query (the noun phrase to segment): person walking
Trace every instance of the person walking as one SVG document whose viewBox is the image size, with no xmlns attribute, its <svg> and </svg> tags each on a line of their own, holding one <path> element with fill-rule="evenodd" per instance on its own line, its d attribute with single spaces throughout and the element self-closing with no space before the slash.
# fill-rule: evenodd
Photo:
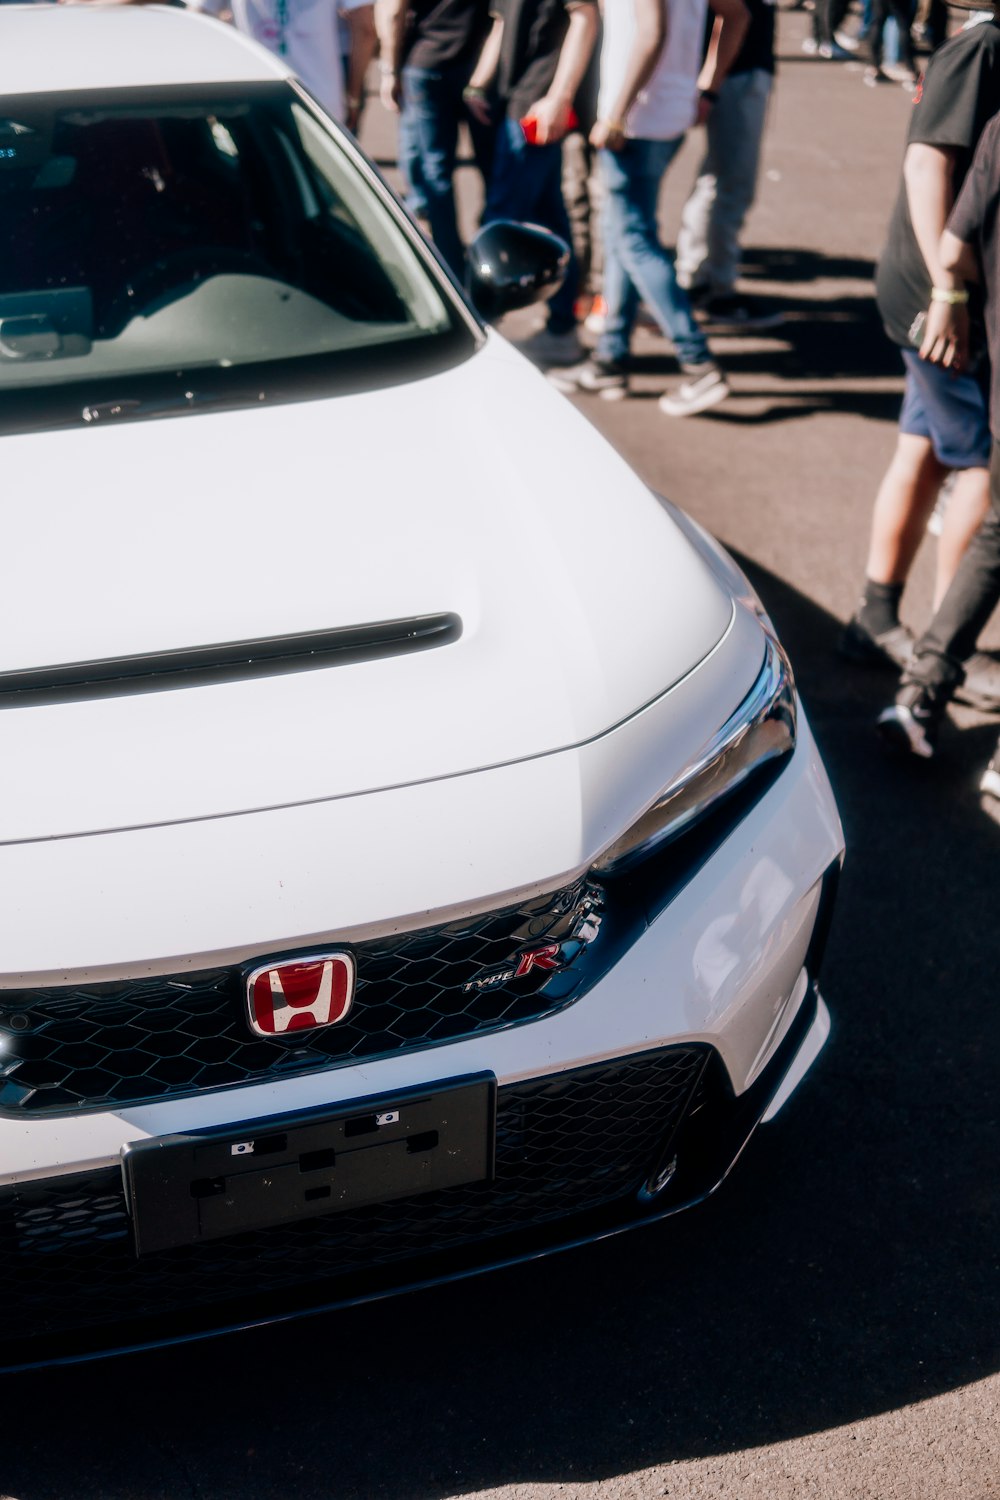
<svg viewBox="0 0 1000 1500">
<path fill-rule="evenodd" d="M 465 92 L 489 26 L 488 0 L 377 0 L 376 23 L 380 44 L 381 99 L 385 108 L 399 113 L 398 162 L 408 186 L 408 208 L 418 217 L 425 218 L 437 250 L 460 282 L 464 276 L 464 248 L 458 228 L 454 184 L 460 124 L 467 123 L 477 164 L 487 180 L 491 170 L 493 132 L 488 122 L 468 108 Z"/>
<path fill-rule="evenodd" d="M 991 8 L 932 56 L 912 110 L 900 190 L 877 274 L 876 299 L 888 337 L 900 348 L 906 379 L 896 451 L 878 490 L 873 516 L 865 578 L 859 603 L 841 638 L 840 653 L 852 662 L 907 665 L 914 635 L 898 616 L 904 586 L 944 478 L 955 475 L 939 546 L 935 606 L 942 600 L 963 554 L 988 509 L 990 448 L 987 368 L 981 307 L 968 301 L 962 282 L 939 261 L 939 240 L 986 123 L 1000 108 L 1000 29 Z M 970 323 L 972 348 L 979 354 L 956 365 L 956 327 Z"/>
<path fill-rule="evenodd" d="M 986 283 L 986 331 L 992 370 L 990 398 L 992 445 L 990 460 L 990 507 L 929 627 L 916 643 L 894 703 L 879 716 L 878 725 L 885 739 L 896 749 L 928 760 L 935 754 L 939 729 L 948 703 L 963 679 L 965 663 L 975 648 L 978 637 L 1000 599 L 1000 221 L 1000 115 L 995 115 L 985 128 L 971 168 L 941 240 L 938 256 L 941 266 L 953 278 L 959 299 L 946 305 L 953 309 L 951 338 L 957 360 L 962 360 L 966 342 L 964 284 Z M 1000 799 L 1000 740 L 980 784 L 982 792 Z"/>
<path fill-rule="evenodd" d="M 551 376 L 559 389 L 591 391 L 610 399 L 627 394 L 629 342 L 640 300 L 644 301 L 665 336 L 672 342 L 684 377 L 679 388 L 660 397 L 660 409 L 669 416 L 692 415 L 722 402 L 730 391 L 676 277 L 673 256 L 659 241 L 657 210 L 661 182 L 692 124 L 706 119 L 746 30 L 749 16 L 742 0 L 707 0 L 716 20 L 707 57 L 701 65 L 707 11 L 705 0 L 606 0 L 598 118 L 590 138 L 599 151 L 604 204 L 604 298 L 608 310 L 594 356 L 574 369 Z"/>
<path fill-rule="evenodd" d="M 706 150 L 694 185 L 683 210 L 677 241 L 677 276 L 702 317 L 703 326 L 731 331 L 758 330 L 777 326 L 784 320 L 781 312 L 764 310 L 736 293 L 741 261 L 740 233 L 755 196 L 763 136 L 775 71 L 775 0 L 746 0 L 750 20 L 743 43 L 718 91 L 718 97 L 706 120 Z"/>
<path fill-rule="evenodd" d="M 569 365 L 583 353 L 576 330 L 576 300 L 580 271 L 572 247 L 572 233 L 562 193 L 562 142 L 576 121 L 576 97 L 586 75 L 598 30 L 597 0 L 495 0 L 493 26 L 469 85 L 480 100 L 495 98 L 498 123 L 493 169 L 487 193 L 483 223 L 504 219 L 537 223 L 562 238 L 570 248 L 569 266 L 563 284 L 548 303 L 547 324 L 519 345 L 523 352 L 542 366 Z"/>
</svg>

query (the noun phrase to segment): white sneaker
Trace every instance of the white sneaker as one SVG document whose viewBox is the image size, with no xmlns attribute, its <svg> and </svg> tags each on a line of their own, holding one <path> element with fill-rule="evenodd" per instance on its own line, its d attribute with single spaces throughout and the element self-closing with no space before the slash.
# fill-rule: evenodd
<svg viewBox="0 0 1000 1500">
<path fill-rule="evenodd" d="M 835 42 L 820 44 L 817 50 L 817 55 L 826 60 L 848 61 L 852 59 L 853 54 Z"/>
<path fill-rule="evenodd" d="M 808 36 L 802 41 L 801 50 L 804 54 L 811 56 L 817 55 L 819 47 L 817 42 L 813 36 Z"/>
<path fill-rule="evenodd" d="M 582 360 L 584 352 L 575 328 L 563 333 L 554 333 L 546 326 L 527 338 L 518 342 L 516 346 L 526 357 L 542 367 L 557 366 L 570 366 Z"/>
<path fill-rule="evenodd" d="M 603 400 L 612 401 L 624 399 L 628 394 L 628 373 L 624 365 L 614 361 L 603 361 L 592 357 L 578 365 L 553 369 L 548 376 L 550 383 L 564 394 L 583 392 L 599 395 Z"/>
<path fill-rule="evenodd" d="M 660 410 L 670 417 L 682 417 L 697 414 L 721 403 L 730 393 L 730 389 L 721 370 L 714 362 L 708 361 L 700 365 L 684 368 L 685 379 L 674 391 L 666 393 L 659 399 L 658 405 Z"/>
</svg>

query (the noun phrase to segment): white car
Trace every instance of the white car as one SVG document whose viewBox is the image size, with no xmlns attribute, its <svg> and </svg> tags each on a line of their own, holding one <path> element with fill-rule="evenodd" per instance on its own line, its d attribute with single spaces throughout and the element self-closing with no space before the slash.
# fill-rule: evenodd
<svg viewBox="0 0 1000 1500">
<path fill-rule="evenodd" d="M 743 574 L 691 520 L 652 494 L 588 423 L 473 312 L 353 141 L 324 118 L 278 60 L 219 23 L 167 8 L 4 6 L 0 11 L 0 411 L 5 549 L 0 612 L 0 896 L 0 1244 L 6 1365 L 191 1335 L 477 1270 L 669 1214 L 715 1189 L 758 1122 L 774 1113 L 818 1055 L 830 1023 L 815 983 L 843 846 L 838 814 L 782 648 Z M 472 294 L 494 313 L 552 286 L 562 248 L 542 234 L 494 225 L 473 246 Z"/>
</svg>

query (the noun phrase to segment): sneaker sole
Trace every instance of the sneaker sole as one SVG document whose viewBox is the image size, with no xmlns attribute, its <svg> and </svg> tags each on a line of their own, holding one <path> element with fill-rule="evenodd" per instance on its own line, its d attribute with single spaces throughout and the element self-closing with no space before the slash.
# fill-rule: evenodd
<svg viewBox="0 0 1000 1500">
<path fill-rule="evenodd" d="M 715 407 L 725 400 L 730 394 L 730 388 L 724 381 L 707 389 L 695 401 L 675 403 L 675 398 L 665 395 L 659 399 L 658 406 L 661 412 L 673 418 L 679 418 L 698 414 Z"/>
<path fill-rule="evenodd" d="M 879 715 L 876 726 L 885 743 L 893 751 L 926 760 L 933 759 L 935 748 L 908 710 L 894 705 Z"/>
<path fill-rule="evenodd" d="M 629 395 L 628 385 L 585 386 L 567 379 L 556 367 L 546 372 L 546 377 L 551 385 L 564 395 L 578 395 L 597 396 L 603 400 L 611 402 L 625 399 Z"/>
</svg>

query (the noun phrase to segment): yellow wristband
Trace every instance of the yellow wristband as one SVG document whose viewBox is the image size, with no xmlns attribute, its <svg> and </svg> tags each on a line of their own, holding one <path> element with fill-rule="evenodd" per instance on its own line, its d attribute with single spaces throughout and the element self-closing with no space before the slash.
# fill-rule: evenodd
<svg viewBox="0 0 1000 1500">
<path fill-rule="evenodd" d="M 965 290 L 933 287 L 931 291 L 931 301 L 954 305 L 963 305 L 969 303 L 969 292 Z"/>
</svg>

